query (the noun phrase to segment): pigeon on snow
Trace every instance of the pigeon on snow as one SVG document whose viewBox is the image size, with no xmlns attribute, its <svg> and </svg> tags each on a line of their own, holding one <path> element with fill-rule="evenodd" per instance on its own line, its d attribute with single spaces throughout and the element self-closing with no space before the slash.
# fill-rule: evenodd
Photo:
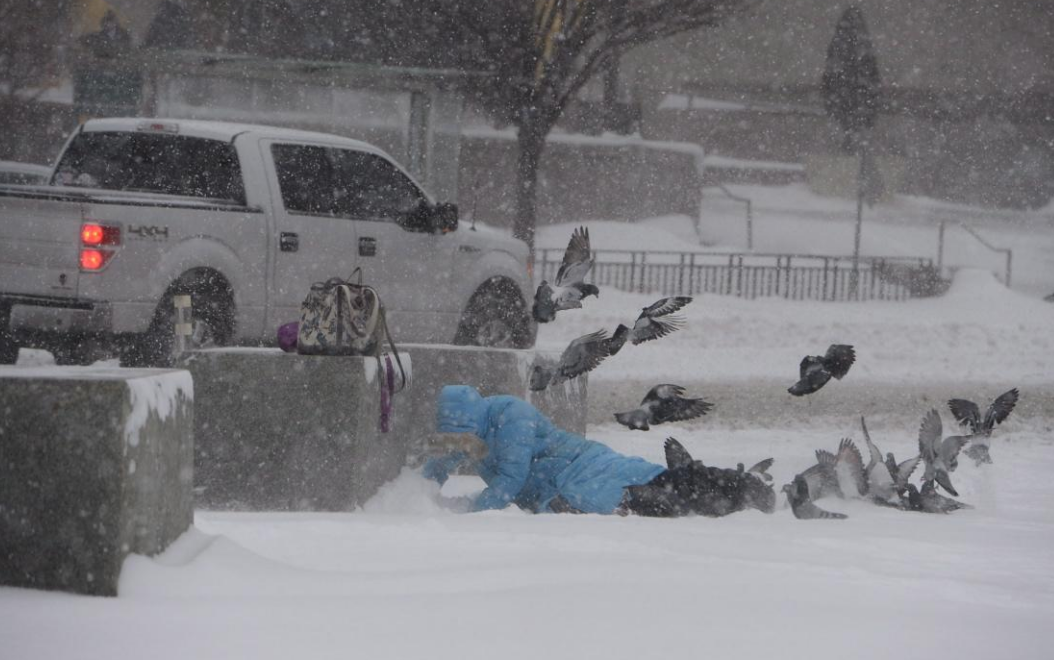
<svg viewBox="0 0 1054 660">
<path fill-rule="evenodd" d="M 792 484 L 783 485 L 782 491 L 786 494 L 794 516 L 799 519 L 844 519 L 848 517 L 846 514 L 830 512 L 822 509 L 814 504 L 811 499 L 808 483 L 801 473 L 794 478 Z"/>
<path fill-rule="evenodd" d="M 580 227 L 574 231 L 555 279 L 555 289 L 544 279 L 536 291 L 532 312 L 534 320 L 539 323 L 546 323 L 554 320 L 558 311 L 582 307 L 582 299 L 590 295 L 598 297 L 599 289 L 593 284 L 583 282 L 595 263 L 591 252 L 589 234 L 586 228 Z"/>
<path fill-rule="evenodd" d="M 550 385 L 569 380 L 594 369 L 609 355 L 608 338 L 605 329 L 577 338 L 571 342 L 563 352 L 557 365 L 551 367 L 535 364 L 532 369 L 529 388 L 533 391 L 541 391 Z"/>
<path fill-rule="evenodd" d="M 789 388 L 788 392 L 796 397 L 816 392 L 821 388 L 833 377 L 840 380 L 846 375 L 849 369 L 855 361 L 855 353 L 851 345 L 833 344 L 828 349 L 824 356 L 807 356 L 800 362 L 800 370 L 799 381 Z"/>
<path fill-rule="evenodd" d="M 863 417 L 861 417 L 861 424 L 864 437 L 869 453 L 869 461 L 864 468 L 864 473 L 867 485 L 867 493 L 876 503 L 891 504 L 901 504 L 900 498 L 907 490 L 909 477 L 916 468 L 921 457 L 917 456 L 898 465 L 893 457 L 892 453 L 888 453 L 884 462 L 881 454 L 871 439 Z"/>
<path fill-rule="evenodd" d="M 628 411 L 615 413 L 616 420 L 621 424 L 635 430 L 649 430 L 650 426 L 667 422 L 688 420 L 704 415 L 713 407 L 712 403 L 707 402 L 700 398 L 694 399 L 683 398 L 684 388 L 678 385 L 662 384 L 654 387 L 646 395 L 638 408 Z"/>
<path fill-rule="evenodd" d="M 647 484 L 627 488 L 634 502 L 633 511 L 641 515 L 663 516 L 688 515 L 723 516 L 749 508 L 755 508 L 766 513 L 774 512 L 776 495 L 771 486 L 765 483 L 769 478 L 766 471 L 773 459 L 765 459 L 746 471 L 741 464 L 735 469 L 706 466 L 701 461 L 695 460 L 675 438 L 667 438 L 664 446 L 668 469 Z"/>
<path fill-rule="evenodd" d="M 859 451 L 851 439 L 844 439 L 840 442 L 837 455 L 825 450 L 816 450 L 817 464 L 804 471 L 799 475 L 807 484 L 809 499 L 816 500 L 832 494 L 840 498 L 857 495 L 865 495 L 866 483 L 862 458 Z"/>
<path fill-rule="evenodd" d="M 982 419 L 978 405 L 965 399 L 952 399 L 948 401 L 950 411 L 959 424 L 968 428 L 971 433 L 969 446 L 965 449 L 964 454 L 975 460 L 977 465 L 992 462 L 989 451 L 989 439 L 995 426 L 1004 421 L 1014 409 L 1019 397 L 1019 391 L 1014 388 L 997 397 L 989 407 Z"/>
<path fill-rule="evenodd" d="M 942 440 L 943 434 L 940 416 L 936 410 L 931 410 L 924 418 L 919 431 L 919 446 L 920 454 L 925 465 L 925 471 L 922 479 L 924 483 L 936 480 L 937 483 L 954 496 L 958 496 L 957 492 L 951 484 L 949 475 L 957 466 L 957 454 L 968 441 L 966 436 L 951 436 Z"/>
<path fill-rule="evenodd" d="M 612 341 L 612 354 L 617 353 L 627 340 L 635 345 L 665 336 L 683 327 L 684 317 L 670 315 L 692 302 L 693 298 L 689 296 L 675 296 L 663 298 L 644 308 L 631 328 L 620 324 L 613 334 Z"/>
<path fill-rule="evenodd" d="M 908 510 L 929 513 L 939 513 L 946 514 L 959 509 L 973 509 L 971 505 L 949 498 L 937 493 L 932 481 L 928 481 L 923 484 L 921 491 L 913 484 L 908 485 Z"/>
</svg>

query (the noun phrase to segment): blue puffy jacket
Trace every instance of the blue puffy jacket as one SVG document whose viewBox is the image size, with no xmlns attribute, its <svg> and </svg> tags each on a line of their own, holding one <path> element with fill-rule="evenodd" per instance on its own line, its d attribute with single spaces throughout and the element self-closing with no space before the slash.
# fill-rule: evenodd
<svg viewBox="0 0 1054 660">
<path fill-rule="evenodd" d="M 587 513 L 613 513 L 622 500 L 625 487 L 649 482 L 666 468 L 637 457 L 624 456 L 599 443 L 558 428 L 528 402 L 512 396 L 482 397 L 474 388 L 467 386 L 445 386 L 440 394 L 437 415 L 437 429 L 441 432 L 472 432 L 487 445 L 488 453 L 477 465 L 478 472 L 488 486 L 475 501 L 475 510 L 500 509 L 512 503 L 532 512 L 548 512 L 551 499 L 560 494 L 572 507 Z M 432 460 L 425 466 L 425 474 L 442 482 L 458 456 Z"/>
</svg>

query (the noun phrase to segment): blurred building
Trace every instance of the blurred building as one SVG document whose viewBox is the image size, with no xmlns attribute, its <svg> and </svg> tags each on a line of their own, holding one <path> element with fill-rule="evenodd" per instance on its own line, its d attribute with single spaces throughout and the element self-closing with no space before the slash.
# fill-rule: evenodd
<svg viewBox="0 0 1054 660">
<path fill-rule="evenodd" d="M 880 152 L 902 161 L 899 191 L 987 205 L 1041 206 L 1054 195 L 1054 11 L 1054 4 L 1035 0 L 1006 0 L 997 4 L 984 0 L 864 0 L 854 3 L 863 9 L 878 61 L 887 98 L 875 133 Z M 761 4 L 757 10 L 720 26 L 644 47 L 623 59 L 624 80 L 642 105 L 642 131 L 649 137 L 699 142 L 711 152 L 734 158 L 807 164 L 837 150 L 840 134 L 824 114 L 819 88 L 828 44 L 848 1 L 781 0 Z"/>
</svg>

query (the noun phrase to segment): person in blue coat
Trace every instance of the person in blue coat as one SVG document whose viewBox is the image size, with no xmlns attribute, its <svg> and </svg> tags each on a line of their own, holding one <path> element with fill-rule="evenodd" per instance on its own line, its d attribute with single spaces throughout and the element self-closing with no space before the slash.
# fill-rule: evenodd
<svg viewBox="0 0 1054 660">
<path fill-rule="evenodd" d="M 437 431 L 445 433 L 471 433 L 481 439 L 488 451 L 475 467 L 487 486 L 474 502 L 474 511 L 500 509 L 512 504 L 530 512 L 627 513 L 663 516 L 697 513 L 723 515 L 731 510 L 713 514 L 700 509 L 696 500 L 701 493 L 720 490 L 716 480 L 699 476 L 717 468 L 691 469 L 670 469 L 637 457 L 625 456 L 600 443 L 558 428 L 531 404 L 519 398 L 505 395 L 482 397 L 476 389 L 462 385 L 447 385 L 440 392 L 437 413 Z M 424 475 L 441 483 L 445 482 L 449 473 L 469 459 L 463 451 L 432 459 L 424 467 Z M 729 469 L 729 476 L 748 484 L 748 479 L 761 480 Z M 727 490 L 728 479 L 721 477 L 720 488 Z"/>
</svg>

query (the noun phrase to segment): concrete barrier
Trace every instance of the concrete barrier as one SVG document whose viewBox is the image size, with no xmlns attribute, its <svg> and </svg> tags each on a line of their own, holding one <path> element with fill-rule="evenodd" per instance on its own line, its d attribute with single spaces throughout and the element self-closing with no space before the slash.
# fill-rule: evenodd
<svg viewBox="0 0 1054 660">
<path fill-rule="evenodd" d="M 93 595 L 116 595 L 122 562 L 128 553 L 154 555 L 165 548 L 192 524 L 193 436 L 193 385 L 186 371 L 87 367 L 42 368 L 0 367 L 0 585 L 61 590 Z"/>
<path fill-rule="evenodd" d="M 407 464 L 417 464 L 423 454 L 433 450 L 436 396 L 445 384 L 474 384 L 484 395 L 511 394 L 530 399 L 560 425 L 579 432 L 585 430 L 587 385 L 582 378 L 530 397 L 526 386 L 534 359 L 554 359 L 527 351 L 413 344 L 401 346 L 400 354 L 412 375 L 412 387 L 395 395 L 390 433 L 379 432 L 379 385 L 374 358 L 301 356 L 272 349 L 215 349 L 188 353 L 180 364 L 192 373 L 198 394 L 195 413 L 195 491 L 199 507 L 236 510 L 348 510 L 362 504 Z"/>
</svg>

